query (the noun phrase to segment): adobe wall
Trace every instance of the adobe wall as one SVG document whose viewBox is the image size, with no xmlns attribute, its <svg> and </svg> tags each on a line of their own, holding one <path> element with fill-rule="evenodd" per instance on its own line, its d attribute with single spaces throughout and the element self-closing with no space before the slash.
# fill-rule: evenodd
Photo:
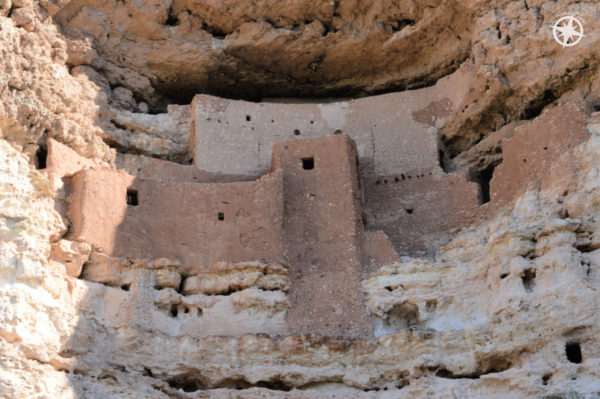
<svg viewBox="0 0 600 399">
<path fill-rule="evenodd" d="M 490 192 L 491 202 L 499 206 L 509 203 L 513 200 L 528 187 L 536 187 L 545 189 L 555 184 L 561 174 L 561 170 L 564 166 L 557 162 L 558 158 L 566 151 L 589 138 L 589 133 L 586 128 L 586 124 L 589 116 L 584 104 L 569 103 L 554 108 L 549 112 L 545 112 L 534 120 L 516 129 L 513 136 L 502 143 L 503 157 L 502 163 L 495 169 L 493 177 L 490 182 Z"/>
<path fill-rule="evenodd" d="M 562 165 L 555 162 L 564 151 L 586 140 L 589 136 L 585 126 L 588 115 L 584 106 L 571 103 L 553 108 L 551 112 L 545 112 L 534 120 L 516 128 L 512 137 L 502 140 L 502 162 L 495 168 L 489 185 L 490 201 L 485 203 L 480 202 L 481 191 L 478 184 L 468 180 L 467 174 L 447 174 L 439 172 L 399 174 L 384 176 L 374 176 L 366 173 L 362 177 L 364 213 L 368 230 L 384 230 L 400 255 L 423 256 L 432 256 L 439 247 L 447 242 L 459 229 L 491 217 L 511 205 L 514 199 L 528 188 L 548 187 L 554 185 L 561 176 Z"/>
<path fill-rule="evenodd" d="M 107 169 L 89 168 L 76 173 L 70 180 L 74 193 L 71 199 L 71 239 L 87 241 L 104 253 L 123 257 L 151 259 L 165 257 L 181 262 L 183 276 L 210 271 L 218 261 L 235 262 L 251 261 L 276 262 L 288 266 L 290 286 L 286 299 L 290 305 L 285 317 L 286 327 L 293 334 L 315 333 L 332 336 L 372 337 L 372 325 L 366 312 L 360 284 L 362 278 L 382 265 L 397 261 L 400 255 L 431 255 L 461 228 L 490 217 L 512 203 L 513 196 L 529 187 L 550 186 L 560 177 L 561 165 L 554 162 L 563 149 L 576 145 L 588 137 L 585 127 L 586 111 L 572 105 L 559 107 L 516 129 L 513 136 L 502 144 L 504 158 L 491 181 L 491 202 L 480 204 L 479 184 L 468 181 L 465 174 L 445 174 L 438 169 L 429 172 L 381 176 L 359 175 L 357 148 L 348 134 L 336 134 L 321 138 L 286 141 L 274 144 L 270 173 L 253 182 L 218 184 L 189 183 L 187 179 L 204 175 L 193 166 L 176 166 L 172 169 L 159 167 L 164 161 L 150 161 L 140 174 L 150 176 L 151 167 L 157 168 L 155 175 L 174 180 L 156 180 Z M 137 189 L 138 206 L 126 205 L 127 189 Z M 171 176 L 169 170 L 186 172 Z"/>
<path fill-rule="evenodd" d="M 349 336 L 372 336 L 371 324 L 366 313 L 360 287 L 362 225 L 360 221 L 360 207 L 357 168 L 357 153 L 354 143 L 345 133 L 324 138 L 277 143 L 274 147 L 272 169 L 283 171 L 284 194 L 285 201 L 284 226 L 286 247 L 291 276 L 290 302 L 291 306 L 287 319 L 294 332 Z"/>
<path fill-rule="evenodd" d="M 69 238 L 88 242 L 102 252 L 116 256 L 147 259 L 164 257 L 180 261 L 186 270 L 208 270 L 218 261 L 235 262 L 253 260 L 282 261 L 283 255 L 281 240 L 282 232 L 283 203 L 281 173 L 276 172 L 263 177 L 255 182 L 223 184 L 196 184 L 136 178 L 121 171 L 105 169 L 86 169 L 74 175 L 72 181 L 74 194 L 71 200 L 70 215 L 73 227 Z M 138 198 L 138 206 L 127 205 L 128 188 L 136 190 Z"/>
<path fill-rule="evenodd" d="M 204 172 L 257 176 L 269 170 L 272 148 L 275 143 L 306 138 L 328 137 L 339 131 L 346 133 L 355 141 L 359 159 L 359 173 L 362 186 L 361 193 L 366 225 L 369 230 L 384 229 L 396 250 L 403 255 L 429 255 L 446 240 L 452 228 L 468 223 L 466 216 L 477 212 L 479 194 L 477 184 L 468 182 L 464 175 L 446 175 L 439 166 L 438 129 L 450 115 L 458 111 L 457 106 L 465 94 L 465 74 L 460 71 L 441 80 L 434 86 L 423 89 L 330 103 L 285 103 L 265 102 L 257 103 L 225 99 L 204 95 L 195 96 L 192 106 L 195 128 L 196 154 L 194 158 L 195 167 Z M 419 209 L 417 214 L 407 214 L 406 209 Z"/>
<path fill-rule="evenodd" d="M 210 172 L 199 169 L 192 165 L 180 164 L 142 155 L 132 154 L 118 154 L 115 164 L 118 169 L 122 169 L 132 175 L 142 178 L 193 183 L 229 183 L 256 180 L 255 176 L 226 174 L 219 172 Z"/>
<path fill-rule="evenodd" d="M 95 162 L 78 154 L 69 147 L 51 138 L 46 141 L 47 151 L 46 166 L 45 171 L 49 176 L 53 175 L 59 178 L 71 175 L 86 167 L 98 166 L 99 165 Z"/>
<path fill-rule="evenodd" d="M 362 259 L 361 274 L 363 278 L 374 272 L 383 265 L 388 265 L 400 261 L 399 255 L 394 248 L 387 234 L 383 230 L 369 231 L 363 230 L 361 243 Z"/>
<path fill-rule="evenodd" d="M 585 128 L 586 111 L 583 107 L 571 104 L 554 108 L 552 113 L 546 113 L 516 129 L 513 137 L 502 142 L 503 161 L 495 170 L 490 185 L 491 202 L 484 204 L 479 203 L 479 184 L 469 181 L 465 174 L 446 174 L 436 167 L 429 171 L 400 173 L 391 175 L 374 175 L 370 169 L 361 162 L 360 175 L 364 222 L 368 230 L 384 230 L 397 254 L 415 256 L 431 256 L 439 246 L 444 244 L 458 229 L 495 214 L 501 208 L 509 205 L 515 195 L 530 186 L 540 185 L 544 176 L 559 173 L 553 161 L 564 149 L 579 143 L 589 136 Z M 249 175 L 234 175 L 200 170 L 195 166 L 186 166 L 151 158 L 129 156 L 129 165 L 140 178 L 187 182 L 219 182 L 251 179 Z M 48 158 L 48 171 L 52 164 L 68 164 L 62 155 L 54 155 L 60 158 L 60 162 Z M 60 154 L 64 153 L 58 148 L 50 153 Z M 229 143 L 227 148 L 234 148 L 236 143 Z M 81 160 L 75 160 L 74 164 L 81 166 Z M 48 143 L 50 148 L 59 144 Z M 550 184 L 547 177 L 545 185 Z"/>
<path fill-rule="evenodd" d="M 233 174 L 257 176 L 265 173 L 270 166 L 273 145 L 278 142 L 306 138 L 326 137 L 339 130 L 348 134 L 355 141 L 362 164 L 370 166 L 374 173 L 383 175 L 433 169 L 438 167 L 437 127 L 441 126 L 447 117 L 458 110 L 458 106 L 466 94 L 466 77 L 464 72 L 458 72 L 441 80 L 434 86 L 418 90 L 375 96 L 348 101 L 325 103 L 290 103 L 262 102 L 258 103 L 226 99 L 205 95 L 197 95 L 191 104 L 195 127 L 196 148 L 194 159 L 196 166 L 201 170 Z"/>
<path fill-rule="evenodd" d="M 366 225 L 369 230 L 383 230 L 389 238 L 400 255 L 423 256 L 431 256 L 442 245 L 461 227 L 471 224 L 479 213 L 479 186 L 473 182 L 469 182 L 463 174 L 439 174 L 427 173 L 363 179 L 364 209 Z"/>
<path fill-rule="evenodd" d="M 171 181 L 135 177 L 121 171 L 95 167 L 79 171 L 70 178 L 71 191 L 69 214 L 72 224 L 70 239 L 89 242 L 100 253 L 130 259 L 148 259 L 167 258 L 181 263 L 180 273 L 188 276 L 218 270 L 220 261 L 231 263 L 247 261 L 274 262 L 288 265 L 290 277 L 289 304 L 286 321 L 290 331 L 296 334 L 314 333 L 337 336 L 372 337 L 372 325 L 366 312 L 360 282 L 365 273 L 386 262 L 398 259 L 384 233 L 365 231 L 362 223 L 356 146 L 346 133 L 324 138 L 301 140 L 279 143 L 274 146 L 271 172 L 254 182 L 215 184 L 191 183 L 177 180 L 180 176 Z M 193 277 L 184 283 L 182 295 L 188 294 Z M 84 277 L 93 273 L 89 266 L 84 269 Z M 135 201 L 130 200 L 135 191 Z"/>
</svg>

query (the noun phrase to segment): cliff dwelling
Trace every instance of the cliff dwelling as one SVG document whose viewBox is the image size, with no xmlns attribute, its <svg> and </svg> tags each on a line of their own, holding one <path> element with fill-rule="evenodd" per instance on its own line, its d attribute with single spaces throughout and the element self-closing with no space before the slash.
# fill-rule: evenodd
<svg viewBox="0 0 600 399">
<path fill-rule="evenodd" d="M 585 129 L 586 112 L 574 105 L 563 106 L 516 131 L 502 147 L 503 161 L 494 175 L 488 176 L 484 201 L 484 184 L 472 180 L 472 173 L 446 173 L 440 168 L 434 140 L 424 127 L 417 132 L 405 131 L 402 117 L 392 122 L 399 127 L 397 135 L 390 135 L 381 145 L 398 156 L 376 161 L 377 148 L 365 146 L 372 137 L 356 134 L 356 139 L 336 128 L 332 134 L 314 114 L 316 106 L 234 102 L 199 96 L 192 105 L 195 115 L 190 141 L 195 141 L 195 159 L 202 160 L 189 166 L 155 159 L 144 159 L 147 164 L 134 175 L 118 170 L 91 165 L 70 149 L 50 139 L 45 170 L 50 174 L 68 173 L 65 210 L 70 221 L 69 240 L 89 243 L 96 254 L 126 260 L 120 266 L 93 261 L 83 265 L 82 278 L 128 290 L 140 277 L 131 273 L 139 259 L 163 259 L 177 284 L 171 286 L 172 303 L 162 304 L 164 324 L 172 324 L 167 315 L 193 330 L 193 335 L 257 333 L 280 334 L 319 334 L 330 336 L 369 338 L 386 330 L 373 330 L 360 288 L 360 281 L 383 265 L 400 261 L 400 256 L 432 254 L 461 228 L 490 217 L 511 202 L 511 193 L 552 178 L 563 165 L 552 165 L 561 148 L 577 145 L 590 135 Z M 202 276 L 232 267 L 252 268 L 259 264 L 265 274 L 271 268 L 285 280 L 271 289 L 285 291 L 290 299 L 289 308 L 274 322 L 245 326 L 236 319 L 215 321 L 207 310 L 198 305 L 193 317 L 174 311 L 182 297 L 202 293 Z M 266 123 L 257 141 L 273 147 L 262 154 L 233 140 L 209 139 L 239 133 L 234 121 L 251 122 L 254 114 L 256 123 Z M 280 115 L 304 113 L 310 120 L 311 131 L 294 119 L 285 119 L 274 128 L 268 124 Z M 354 116 L 347 104 L 333 105 L 321 114 L 335 113 L 334 108 L 345 109 L 347 119 L 364 121 L 362 115 Z M 373 97 L 356 106 L 359 113 L 384 99 Z M 233 284 L 216 292 L 229 294 L 247 287 Z M 409 148 L 391 146 L 393 141 L 403 142 L 412 134 Z M 355 133 L 361 129 L 346 121 L 343 127 Z M 262 158 L 270 158 L 270 165 L 262 165 Z M 224 127 L 231 123 L 235 133 Z M 247 160 L 247 166 L 242 163 L 231 159 Z M 224 111 L 214 113 L 215 105 Z M 165 289 L 159 282 L 154 288 Z M 217 127 L 210 125 L 217 118 Z"/>
<path fill-rule="evenodd" d="M 600 76 L 598 59 L 600 4 L 591 2 L 493 1 L 254 1 L 158 0 L 154 1 L 0 0 L 0 279 L 0 398 L 373 398 L 600 398 L 600 311 Z"/>
</svg>

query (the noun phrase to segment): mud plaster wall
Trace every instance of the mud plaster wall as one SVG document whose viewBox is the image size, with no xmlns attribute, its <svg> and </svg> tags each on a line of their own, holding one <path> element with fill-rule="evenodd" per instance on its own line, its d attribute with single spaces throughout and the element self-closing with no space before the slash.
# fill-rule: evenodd
<svg viewBox="0 0 600 399">
<path fill-rule="evenodd" d="M 364 214 L 366 225 L 369 229 L 382 229 L 390 238 L 399 254 L 427 256 L 446 242 L 453 232 L 457 232 L 459 228 L 471 224 L 479 213 L 478 188 L 476 183 L 467 181 L 463 174 L 453 174 L 438 176 L 428 173 L 418 174 L 404 174 L 382 178 L 364 180 Z"/>
<path fill-rule="evenodd" d="M 281 243 L 283 206 L 281 173 L 276 172 L 268 175 L 255 182 L 207 185 L 136 178 L 125 173 L 106 169 L 89 169 L 77 173 L 73 178 L 73 194 L 69 212 L 73 226 L 71 238 L 86 241 L 102 252 L 122 257 L 157 258 L 164 257 L 177 260 L 186 268 L 203 270 L 211 267 L 218 261 L 264 260 L 269 261 L 281 261 L 283 252 Z M 137 205 L 127 204 L 128 190 L 130 195 L 137 194 Z"/>
<path fill-rule="evenodd" d="M 567 168 L 555 161 L 566 151 L 589 138 L 589 133 L 586 128 L 586 121 L 590 115 L 584 110 L 584 105 L 572 103 L 555 108 L 553 112 L 546 112 L 540 117 L 516 130 L 515 134 L 510 138 L 505 140 L 502 146 L 503 154 L 503 161 L 496 169 L 490 183 L 490 192 L 491 202 L 500 205 L 511 202 L 528 186 L 538 188 L 543 179 L 547 179 L 546 186 L 555 184 L 554 180 L 558 180 Z"/>
<path fill-rule="evenodd" d="M 474 222 L 491 216 L 510 203 L 514 195 L 537 181 L 555 167 L 552 162 L 563 148 L 575 145 L 588 137 L 585 126 L 586 113 L 582 106 L 570 104 L 555 108 L 552 114 L 544 114 L 534 121 L 517 128 L 512 138 L 506 139 L 501 149 L 504 160 L 490 176 L 490 203 L 482 203 L 481 188 L 469 174 L 445 174 L 437 166 L 437 158 L 426 161 L 435 164 L 431 171 L 402 173 L 380 176 L 373 176 L 364 168 L 360 168 L 360 194 L 363 208 L 359 213 L 368 230 L 384 230 L 399 255 L 425 256 L 430 255 L 460 229 Z M 232 175 L 203 171 L 194 166 L 185 166 L 153 159 L 147 161 L 145 167 L 140 169 L 138 179 L 141 187 L 151 183 L 141 183 L 155 179 L 174 183 L 162 183 L 166 195 L 169 190 L 179 191 L 175 182 L 226 181 L 237 178 Z M 158 248 L 171 240 L 168 231 L 187 231 L 185 227 L 166 227 L 173 225 L 173 221 L 164 223 L 156 232 Z M 309 241 L 314 236 L 323 235 L 326 218 L 320 217 L 312 227 L 313 233 L 306 233 L 304 239 Z M 263 234 L 259 226 L 255 226 L 255 230 L 241 232 L 246 242 L 261 240 L 255 236 Z M 207 247 L 200 252 L 210 253 L 205 260 L 208 264 L 200 267 L 209 267 L 212 261 L 223 259 L 219 253 Z M 207 226 L 216 223 L 219 210 L 210 208 L 212 213 L 206 215 Z M 138 237 L 139 226 L 130 229 L 127 223 L 118 231 L 126 231 L 134 237 Z M 269 251 L 261 252 L 252 253 L 259 258 L 240 257 L 235 260 L 261 259 L 268 256 Z M 288 167 L 294 169 L 300 167 L 302 161 L 297 156 Z M 235 142 L 230 141 L 222 149 L 240 149 Z M 292 201 L 296 194 L 286 195 L 286 201 Z M 334 180 L 323 181 L 318 184 L 328 185 Z M 206 241 L 210 242 L 213 236 L 208 232 Z M 144 239 L 140 238 L 139 247 L 145 245 Z M 287 104 L 292 108 L 305 106 Z M 121 192 L 115 198 L 125 198 Z M 146 200 L 142 200 L 142 206 L 148 205 Z M 247 108 L 242 114 L 251 113 Z M 243 103 L 253 106 L 262 104 Z M 248 179 L 248 175 L 238 177 Z"/>
<path fill-rule="evenodd" d="M 300 140 L 275 144 L 273 152 L 273 167 L 282 169 L 284 176 L 285 216 L 284 220 L 285 236 L 291 276 L 290 309 L 288 320 L 295 332 L 350 336 L 370 336 L 372 332 L 360 292 L 361 260 L 361 239 L 360 206 L 357 173 L 357 155 L 355 145 L 347 135 L 341 134 L 324 138 Z"/>
<path fill-rule="evenodd" d="M 380 260 L 396 260 L 375 255 L 379 252 L 394 254 L 385 235 L 366 234 L 362 225 L 357 171 L 357 155 L 355 145 L 347 135 L 341 134 L 325 138 L 300 140 L 276 144 L 273 154 L 272 171 L 255 182 L 226 184 L 199 184 L 135 178 L 123 172 L 104 169 L 87 169 L 75 174 L 71 183 L 74 191 L 70 203 L 70 214 L 73 225 L 71 239 L 88 241 L 100 252 L 126 258 L 167 258 L 181 262 L 186 274 L 218 268 L 218 261 L 237 262 L 241 261 L 284 262 L 290 266 L 291 281 L 290 308 L 287 320 L 292 332 L 352 336 L 371 336 L 372 332 L 360 290 L 360 281 L 365 272 L 361 266 L 364 259 L 368 266 L 381 265 Z M 84 277 L 95 279 L 89 265 L 84 270 Z M 136 197 L 134 205 L 129 198 L 134 192 Z"/>
<path fill-rule="evenodd" d="M 224 99 L 205 95 L 197 95 L 191 104 L 196 137 L 189 141 L 196 143 L 194 160 L 199 169 L 214 172 L 257 176 L 266 172 L 269 168 L 273 144 L 288 140 L 329 136 L 339 130 L 348 134 L 356 143 L 361 163 L 377 174 L 390 174 L 434 169 L 438 167 L 437 129 L 452 112 L 457 112 L 457 108 L 466 92 L 465 75 L 458 72 L 450 77 L 442 79 L 434 86 L 420 90 L 389 94 L 348 101 L 316 104 L 312 103 L 284 103 L 266 102 L 256 103 Z"/>
<path fill-rule="evenodd" d="M 589 135 L 585 127 L 588 114 L 583 104 L 567 104 L 554 108 L 552 113 L 546 112 L 533 121 L 516 128 L 512 137 L 504 139 L 498 149 L 502 154 L 502 161 L 496 168 L 492 168 L 487 181 L 481 181 L 469 173 L 459 174 L 412 173 L 383 176 L 368 176 L 363 178 L 364 212 L 367 229 L 381 229 L 387 234 L 400 255 L 413 255 L 424 256 L 431 255 L 460 229 L 489 218 L 511 206 L 517 195 L 529 188 L 539 188 L 544 179 L 544 186 L 555 185 L 555 180 L 567 178 L 560 172 L 565 166 L 554 162 L 563 152 L 587 139 Z M 489 185 L 489 198 L 486 202 L 482 196 L 482 185 Z"/>
</svg>

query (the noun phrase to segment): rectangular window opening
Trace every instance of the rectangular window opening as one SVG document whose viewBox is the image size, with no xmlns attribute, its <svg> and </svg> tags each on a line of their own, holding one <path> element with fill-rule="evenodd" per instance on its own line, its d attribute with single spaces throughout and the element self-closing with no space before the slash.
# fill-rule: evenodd
<svg viewBox="0 0 600 399">
<path fill-rule="evenodd" d="M 137 206 L 139 205 L 138 192 L 136 189 L 128 188 L 127 191 L 126 197 L 127 205 L 133 206 Z"/>
<path fill-rule="evenodd" d="M 47 165 L 47 157 L 48 153 L 46 149 L 40 146 L 37 151 L 36 154 L 35 161 L 36 169 L 40 170 L 42 169 L 46 169 Z"/>
<path fill-rule="evenodd" d="M 302 161 L 302 166 L 304 170 L 310 170 L 314 169 L 314 158 L 312 157 L 308 158 L 303 158 Z"/>
<path fill-rule="evenodd" d="M 220 221 L 224 221 L 224 212 L 219 212 L 218 215 L 218 220 Z"/>
<path fill-rule="evenodd" d="M 497 166 L 503 161 L 499 160 L 488 165 L 485 169 L 473 171 L 473 169 L 470 173 L 469 180 L 475 182 L 479 185 L 479 201 L 480 205 L 490 202 L 491 197 L 490 186 L 490 182 L 493 176 L 494 171 Z"/>
<path fill-rule="evenodd" d="M 582 361 L 582 356 L 581 347 L 579 343 L 577 342 L 568 342 L 565 346 L 565 350 L 567 358 L 570 362 L 575 363 L 581 363 Z"/>
</svg>

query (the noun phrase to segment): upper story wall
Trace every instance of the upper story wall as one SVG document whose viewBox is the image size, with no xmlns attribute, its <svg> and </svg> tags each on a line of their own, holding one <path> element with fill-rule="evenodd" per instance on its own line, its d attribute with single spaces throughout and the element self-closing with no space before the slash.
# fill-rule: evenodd
<svg viewBox="0 0 600 399">
<path fill-rule="evenodd" d="M 512 136 L 502 141 L 502 161 L 488 176 L 489 201 L 483 200 L 481 183 L 469 181 L 466 174 L 427 173 L 404 175 L 368 177 L 362 180 L 364 196 L 363 204 L 368 229 L 381 229 L 387 234 L 400 255 L 433 256 L 438 248 L 449 240 L 459 229 L 492 217 L 505 208 L 512 205 L 514 200 L 528 189 L 542 188 L 547 189 L 555 185 L 562 179 L 570 179 L 569 168 L 561 157 L 566 151 L 584 141 L 590 136 L 585 127 L 589 116 L 584 106 L 570 103 L 559 106 L 516 128 Z"/>
<path fill-rule="evenodd" d="M 589 138 L 589 133 L 586 127 L 589 116 L 583 104 L 573 103 L 566 103 L 543 113 L 534 120 L 517 128 L 512 137 L 504 140 L 502 145 L 503 159 L 502 163 L 495 169 L 493 177 L 490 182 L 490 192 L 491 202 L 499 206 L 509 203 L 515 199 L 527 188 L 538 187 L 545 189 L 556 184 L 568 168 L 558 160 L 564 153 Z M 571 179 L 571 175 L 567 175 L 566 179 Z"/>
<path fill-rule="evenodd" d="M 252 260 L 283 262 L 282 227 L 283 213 L 282 174 L 277 171 L 254 182 L 222 184 L 197 184 L 136 178 L 121 171 L 106 169 L 87 169 L 73 175 L 69 215 L 72 222 L 71 239 L 85 240 L 101 251 L 112 255 L 133 258 L 167 258 L 180 261 L 185 269 L 208 270 L 218 261 L 238 262 Z"/>
<path fill-rule="evenodd" d="M 195 96 L 191 106 L 195 127 L 195 140 L 189 141 L 196 144 L 194 162 L 198 168 L 206 171 L 230 174 L 258 176 L 266 172 L 270 165 L 273 145 L 278 142 L 306 138 L 328 137 L 338 130 L 348 134 L 355 141 L 362 165 L 371 168 L 375 174 L 386 175 L 439 168 L 438 161 L 437 127 L 441 126 L 450 114 L 457 111 L 465 92 L 465 77 L 459 72 L 441 80 L 434 86 L 414 91 L 408 91 L 339 102 L 323 103 L 288 103 L 264 102 L 258 103 L 225 99 L 204 95 Z"/>
<path fill-rule="evenodd" d="M 458 229 L 473 223 L 480 212 L 479 188 L 476 183 L 467 181 L 464 174 L 431 174 L 427 173 L 401 176 L 393 176 L 363 180 L 365 221 L 368 229 L 384 231 L 393 243 L 396 250 L 400 255 L 421 256 L 432 256 L 439 247 L 447 242 Z"/>
</svg>

